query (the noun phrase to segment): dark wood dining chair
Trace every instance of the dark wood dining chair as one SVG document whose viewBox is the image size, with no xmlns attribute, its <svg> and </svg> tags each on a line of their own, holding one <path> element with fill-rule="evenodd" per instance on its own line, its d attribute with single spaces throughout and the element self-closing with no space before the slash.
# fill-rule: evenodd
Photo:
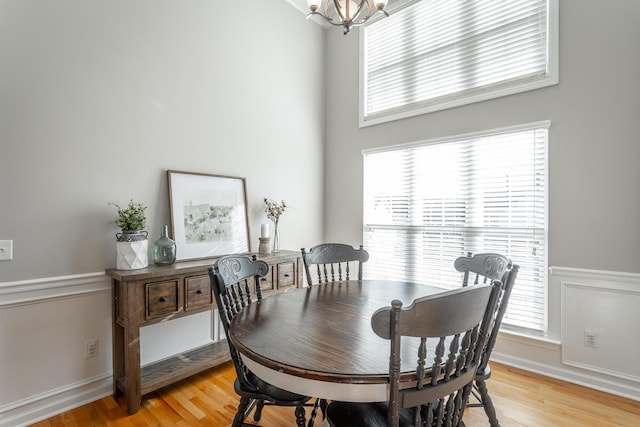
<svg viewBox="0 0 640 427">
<path fill-rule="evenodd" d="M 269 269 L 265 262 L 243 256 L 227 256 L 218 259 L 214 266 L 208 269 L 213 293 L 214 293 L 222 325 L 228 337 L 231 319 L 243 308 L 250 304 L 259 302 L 262 298 L 262 293 L 260 285 L 260 278 L 266 275 Z M 240 402 L 231 427 L 254 426 L 244 422 L 255 406 L 254 421 L 260 421 L 264 405 L 290 406 L 295 407 L 296 422 L 298 427 L 304 427 L 306 422 L 304 406 L 311 398 L 283 390 L 264 381 L 252 373 L 243 363 L 240 354 L 231 342 L 227 339 L 231 357 L 235 367 L 237 377 L 234 383 L 234 390 L 240 397 Z"/>
<path fill-rule="evenodd" d="M 369 255 L 362 245 L 357 249 L 347 244 L 335 243 L 325 243 L 311 247 L 308 251 L 304 248 L 301 248 L 302 257 L 308 286 L 314 285 L 314 275 L 317 279 L 316 284 L 326 283 L 345 280 L 350 280 L 352 270 L 356 268 L 357 274 L 357 279 L 362 281 L 363 275 L 363 271 L 362 264 L 369 259 Z M 310 417 L 310 422 L 313 422 L 317 414 L 318 409 L 322 410 L 323 418 L 326 413 L 327 401 L 324 399 L 317 399 Z M 315 265 L 315 275 L 311 271 L 313 265 Z"/>
<path fill-rule="evenodd" d="M 492 427 L 500 427 L 492 400 L 489 394 L 486 382 L 491 376 L 491 371 L 489 360 L 497 338 L 504 314 L 520 267 L 514 263 L 506 256 L 492 253 L 485 253 L 473 255 L 469 252 L 468 256 L 460 257 L 453 263 L 456 270 L 464 273 L 462 286 L 464 287 L 470 284 L 486 283 L 493 280 L 500 280 L 503 284 L 493 316 L 489 334 L 475 378 L 473 392 L 474 401 L 467 405 L 471 407 L 483 407 Z"/>
<path fill-rule="evenodd" d="M 402 301 L 393 300 L 390 307 L 379 308 L 372 316 L 371 324 L 375 333 L 382 338 L 390 340 L 389 385 L 389 401 L 381 403 L 358 403 L 332 402 L 327 408 L 327 418 L 331 427 L 368 427 L 389 426 L 394 427 L 463 426 L 462 419 L 488 332 L 487 327 L 496 304 L 501 283 L 497 281 L 493 284 L 461 288 L 416 299 L 408 308 L 402 308 Z M 409 344 L 410 340 L 417 342 L 417 362 L 413 370 L 401 369 L 401 342 L 403 347 Z M 404 365 L 408 366 L 416 360 L 405 355 Z"/>
<path fill-rule="evenodd" d="M 301 249 L 308 286 L 314 285 L 313 276 L 311 273 L 311 266 L 316 264 L 316 269 L 317 283 L 326 283 L 345 280 L 350 280 L 352 269 L 357 268 L 357 279 L 362 281 L 363 271 L 362 264 L 369 259 L 369 254 L 361 244 L 358 250 L 347 244 L 335 243 L 327 243 L 314 246 L 307 251 L 304 247 Z"/>
</svg>

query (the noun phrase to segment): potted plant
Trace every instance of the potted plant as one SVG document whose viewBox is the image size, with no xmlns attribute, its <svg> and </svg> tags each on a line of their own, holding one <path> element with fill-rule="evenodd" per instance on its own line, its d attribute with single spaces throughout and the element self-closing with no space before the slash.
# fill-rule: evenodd
<svg viewBox="0 0 640 427">
<path fill-rule="evenodd" d="M 128 205 L 124 208 L 117 204 L 112 203 L 117 209 L 117 216 L 116 223 L 122 231 L 137 231 L 144 230 L 146 223 L 146 214 L 145 212 L 147 208 L 144 204 L 131 200 Z"/>
<path fill-rule="evenodd" d="M 148 232 L 144 230 L 146 223 L 146 212 L 147 207 L 144 204 L 130 200 L 129 204 L 124 207 L 114 203 L 109 204 L 116 206 L 117 214 L 115 222 L 122 231 L 116 234 L 117 264 L 117 269 L 126 270 L 144 268 L 148 266 Z"/>
</svg>

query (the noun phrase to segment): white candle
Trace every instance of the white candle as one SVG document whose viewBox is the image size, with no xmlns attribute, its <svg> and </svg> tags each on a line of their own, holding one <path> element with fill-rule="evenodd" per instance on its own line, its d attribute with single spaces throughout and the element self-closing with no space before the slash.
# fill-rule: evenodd
<svg viewBox="0 0 640 427">
<path fill-rule="evenodd" d="M 268 238 L 269 236 L 269 225 L 268 223 L 265 223 L 261 224 L 261 237 L 264 238 Z"/>
</svg>

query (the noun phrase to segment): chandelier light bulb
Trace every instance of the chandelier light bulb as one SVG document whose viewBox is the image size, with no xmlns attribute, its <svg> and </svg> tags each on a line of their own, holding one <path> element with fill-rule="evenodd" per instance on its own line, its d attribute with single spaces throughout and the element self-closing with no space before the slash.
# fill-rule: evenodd
<svg viewBox="0 0 640 427">
<path fill-rule="evenodd" d="M 376 0 L 375 4 L 376 8 L 376 10 L 383 10 L 386 5 L 388 2 L 388 0 Z"/>
<path fill-rule="evenodd" d="M 322 0 L 307 0 L 307 3 L 309 7 L 312 12 L 316 12 L 320 7 L 322 2 Z"/>
</svg>

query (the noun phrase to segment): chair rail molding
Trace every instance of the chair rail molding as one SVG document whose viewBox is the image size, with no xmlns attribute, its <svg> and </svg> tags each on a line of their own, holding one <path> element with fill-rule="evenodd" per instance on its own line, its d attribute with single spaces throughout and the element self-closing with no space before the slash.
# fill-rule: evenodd
<svg viewBox="0 0 640 427">
<path fill-rule="evenodd" d="M 565 267 L 551 266 L 549 269 L 551 275 L 559 277 L 568 276 L 586 278 L 590 279 L 609 280 L 614 279 L 618 282 L 640 283 L 640 273 L 622 272 L 605 270 L 585 269 L 581 268 Z"/>
<path fill-rule="evenodd" d="M 110 291 L 110 281 L 104 272 L 74 275 L 1 283 L 0 284 L 0 309 L 14 307 L 23 305 L 50 301 L 78 296 L 84 296 L 95 293 Z"/>
</svg>

